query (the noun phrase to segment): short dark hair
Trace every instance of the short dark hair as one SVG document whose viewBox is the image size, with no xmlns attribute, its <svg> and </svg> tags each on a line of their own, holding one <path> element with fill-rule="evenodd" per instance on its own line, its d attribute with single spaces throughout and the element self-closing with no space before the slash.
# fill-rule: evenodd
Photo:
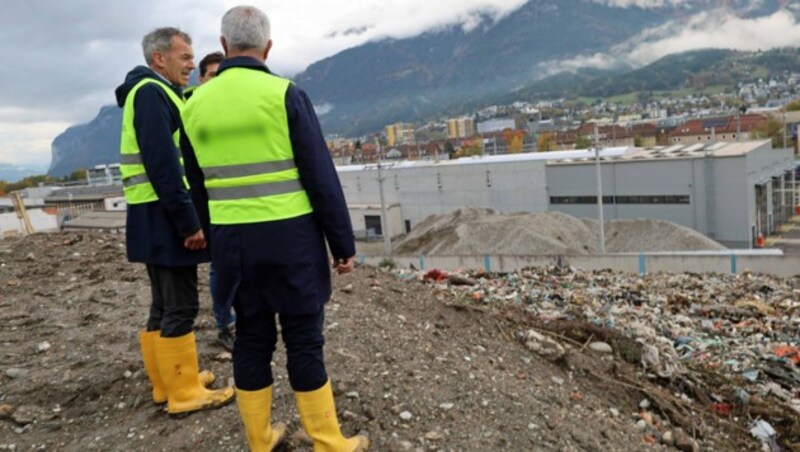
<svg viewBox="0 0 800 452">
<path fill-rule="evenodd" d="M 222 52 L 217 51 L 207 55 L 201 60 L 199 64 L 200 76 L 205 76 L 207 71 L 208 66 L 214 64 L 219 64 L 225 58 Z"/>
</svg>

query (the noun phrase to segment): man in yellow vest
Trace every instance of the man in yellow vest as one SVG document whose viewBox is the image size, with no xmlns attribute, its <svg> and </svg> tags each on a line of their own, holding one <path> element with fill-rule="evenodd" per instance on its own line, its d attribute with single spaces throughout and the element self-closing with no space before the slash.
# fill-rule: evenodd
<svg viewBox="0 0 800 452">
<path fill-rule="evenodd" d="M 219 293 L 227 295 L 236 312 L 236 338 L 233 355 L 234 375 L 238 403 L 251 451 L 270 451 L 280 440 L 286 427 L 282 424 L 271 425 L 272 379 L 270 364 L 277 341 L 276 314 L 286 348 L 288 373 L 304 429 L 314 441 L 314 451 L 363 451 L 369 446 L 366 436 L 344 437 L 341 432 L 323 356 L 324 305 L 331 296 L 330 270 L 326 247 L 326 240 L 334 259 L 334 268 L 341 274 L 353 270 L 355 250 L 353 232 L 341 185 L 307 94 L 287 80 L 273 75 L 264 64 L 272 45 L 269 20 L 263 12 L 253 7 L 239 6 L 227 11 L 222 20 L 222 43 L 226 56 L 215 77 L 192 96 L 182 114 L 187 137 L 186 153 L 192 149 L 202 172 L 186 171 L 193 184 L 203 180 L 208 199 L 212 258 L 218 274 Z"/>
<path fill-rule="evenodd" d="M 175 28 L 168 27 L 157 29 L 146 35 L 142 43 L 145 60 L 148 66 L 138 66 L 129 72 L 124 83 L 116 91 L 118 105 L 123 108 L 120 167 L 127 206 L 126 240 L 128 261 L 146 263 L 151 286 L 152 298 L 146 329 L 139 334 L 142 357 L 152 388 L 153 401 L 158 404 L 166 402 L 169 415 L 181 415 L 203 409 L 216 408 L 232 401 L 234 397 L 233 388 L 209 390 L 204 387 L 214 381 L 213 373 L 199 372 L 195 340 L 192 328 L 198 311 L 197 264 L 208 261 L 205 234 L 201 227 L 201 219 L 207 216 L 206 203 L 199 203 L 200 210 L 195 208 L 190 187 L 184 175 L 184 159 L 179 146 L 181 123 L 180 113 L 183 107 L 181 88 L 187 85 L 189 74 L 194 68 L 191 40 L 187 34 Z M 185 162 L 187 167 L 196 167 L 196 161 L 192 159 Z"/>
<path fill-rule="evenodd" d="M 218 288 L 215 268 L 212 261 L 209 270 L 209 285 L 212 301 L 212 309 L 218 330 L 217 343 L 227 350 L 232 352 L 235 337 L 234 334 L 234 328 L 235 316 L 233 315 L 229 306 L 223 306 L 218 300 L 224 296 L 216 293 Z M 215 77 L 221 62 L 224 58 L 223 53 L 218 51 L 206 55 L 199 63 L 199 79 L 200 85 L 191 87 L 184 90 L 184 98 L 188 101 L 198 88 Z"/>
</svg>

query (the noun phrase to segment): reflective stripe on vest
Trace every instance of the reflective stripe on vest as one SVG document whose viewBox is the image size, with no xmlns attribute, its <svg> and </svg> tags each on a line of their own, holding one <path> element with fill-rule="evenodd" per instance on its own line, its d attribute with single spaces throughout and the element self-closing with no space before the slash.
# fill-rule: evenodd
<svg viewBox="0 0 800 452">
<path fill-rule="evenodd" d="M 161 81 L 151 78 L 145 78 L 136 84 L 128 94 L 126 98 L 123 110 L 122 129 L 120 147 L 120 168 L 123 184 L 123 190 L 127 204 L 140 204 L 158 200 L 158 196 L 149 180 L 142 160 L 134 126 L 135 109 L 134 104 L 136 94 L 141 87 L 149 83 L 154 83 L 160 87 L 180 112 L 183 107 L 183 100 L 169 87 Z M 180 150 L 180 133 L 177 129 L 173 134 L 173 141 L 183 175 L 183 160 Z M 184 185 L 188 189 L 188 180 L 183 176 Z"/>
<path fill-rule="evenodd" d="M 182 113 L 183 124 L 205 177 L 211 223 L 217 225 L 244 224 L 288 219 L 311 213 L 313 209 L 300 180 L 289 135 L 285 98 L 290 82 L 262 71 L 243 68 L 229 68 L 194 93 Z"/>
</svg>

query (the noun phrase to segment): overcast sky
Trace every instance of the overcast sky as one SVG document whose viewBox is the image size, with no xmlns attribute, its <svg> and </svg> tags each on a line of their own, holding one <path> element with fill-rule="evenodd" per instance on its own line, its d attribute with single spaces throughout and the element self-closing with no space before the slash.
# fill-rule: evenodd
<svg viewBox="0 0 800 452">
<path fill-rule="evenodd" d="M 88 122 L 96 115 L 100 106 L 114 103 L 113 90 L 132 67 L 143 62 L 140 41 L 144 34 L 158 26 L 176 26 L 192 34 L 197 61 L 208 52 L 218 50 L 219 21 L 225 10 L 241 2 L 233 0 L 142 0 L 125 2 L 104 0 L 22 0 L 3 2 L 0 18 L 0 54 L 5 56 L 0 72 L 0 162 L 24 165 L 47 165 L 50 160 L 50 147 L 52 139 L 71 125 Z M 249 4 L 260 7 L 270 16 L 274 44 L 269 63 L 273 70 L 284 75 L 296 74 L 315 61 L 371 39 L 386 37 L 405 38 L 433 28 L 458 25 L 468 28 L 476 24 L 480 13 L 488 13 L 498 19 L 523 5 L 526 0 L 250 0 Z M 717 45 L 744 48 L 796 45 L 800 40 L 800 27 L 791 15 L 783 14 L 764 19 L 760 22 L 729 18 L 712 27 L 705 21 L 686 21 L 677 29 L 662 30 L 664 40 L 642 48 L 630 42 L 624 52 L 637 62 L 644 62 L 663 52 L 673 52 L 697 47 L 707 36 Z M 680 3 L 685 0 L 594 0 L 621 6 L 656 6 L 666 3 Z M 614 56 L 595 55 L 574 63 L 601 66 Z"/>
</svg>

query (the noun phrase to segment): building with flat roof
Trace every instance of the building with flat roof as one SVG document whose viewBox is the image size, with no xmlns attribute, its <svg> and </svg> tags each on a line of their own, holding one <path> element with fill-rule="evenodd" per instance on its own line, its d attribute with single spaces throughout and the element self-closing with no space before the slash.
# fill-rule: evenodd
<svg viewBox="0 0 800 452">
<path fill-rule="evenodd" d="M 516 129 L 516 121 L 512 118 L 495 118 L 484 121 L 477 123 L 477 131 L 479 134 L 483 134 L 495 132 L 501 132 L 506 129 L 510 129 L 512 130 Z"/>
<path fill-rule="evenodd" d="M 456 118 L 448 119 L 447 124 L 448 138 L 452 139 L 461 138 L 467 138 L 475 135 L 476 131 L 474 118 L 470 117 L 462 117 Z"/>
<path fill-rule="evenodd" d="M 795 163 L 792 150 L 772 150 L 769 140 L 736 143 L 713 143 L 643 149 L 628 147 L 608 148 L 600 151 L 605 219 L 650 218 L 666 220 L 692 228 L 729 247 L 752 248 L 759 234 L 769 235 L 792 216 L 795 209 Z M 400 221 L 393 217 L 391 224 L 403 223 L 403 229 L 410 229 L 429 215 L 446 213 L 462 207 L 483 207 L 505 212 L 528 212 L 559 211 L 578 217 L 597 218 L 596 169 L 593 151 L 584 150 L 460 158 L 447 161 L 403 161 L 384 164 L 381 168 L 386 204 L 399 206 Z M 354 165 L 337 167 L 348 204 L 353 205 L 380 205 L 377 165 Z"/>
<path fill-rule="evenodd" d="M 690 146 L 677 145 L 669 147 L 633 150 L 620 157 L 602 159 L 603 211 L 605 220 L 628 218 L 651 218 L 671 221 L 691 228 L 729 247 L 748 248 L 754 245 L 759 234 L 769 235 L 793 215 L 795 202 L 795 180 L 793 154 L 791 150 L 775 150 L 768 140 L 736 143 L 697 144 Z M 580 217 L 597 218 L 596 169 L 594 158 L 552 161 L 547 164 L 547 190 L 549 209 Z"/>
<path fill-rule="evenodd" d="M 415 143 L 415 130 L 413 124 L 403 123 L 396 123 L 391 125 L 386 126 L 387 146 L 393 146 Z"/>
<path fill-rule="evenodd" d="M 67 187 L 54 191 L 44 199 L 47 206 L 55 207 L 58 213 L 58 224 L 62 225 L 64 221 L 68 221 L 77 217 L 86 212 L 95 211 L 125 211 L 127 206 L 123 193 L 123 185 L 99 185 Z"/>
</svg>

